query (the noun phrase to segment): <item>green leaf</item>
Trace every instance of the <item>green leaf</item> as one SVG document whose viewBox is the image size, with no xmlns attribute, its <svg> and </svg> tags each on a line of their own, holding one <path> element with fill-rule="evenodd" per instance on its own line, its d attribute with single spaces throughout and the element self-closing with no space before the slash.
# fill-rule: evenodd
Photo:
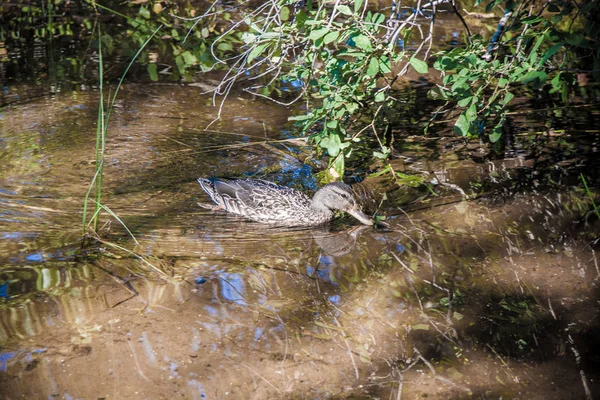
<svg viewBox="0 0 600 400">
<path fill-rule="evenodd" d="M 290 11 L 289 7 L 282 7 L 280 11 L 280 19 L 285 22 L 286 21 L 288 21 L 290 16 Z"/>
<path fill-rule="evenodd" d="M 345 15 L 349 16 L 353 15 L 353 13 L 350 8 L 346 5 L 339 5 L 336 7 L 339 12 Z"/>
<path fill-rule="evenodd" d="M 448 71 L 456 69 L 456 68 L 458 64 L 455 60 L 449 57 L 441 57 L 434 62 L 434 68 L 440 71 Z"/>
<path fill-rule="evenodd" d="M 334 157 L 338 155 L 340 151 L 341 147 L 341 143 L 340 136 L 334 133 L 328 136 L 323 138 L 319 143 L 319 147 L 326 149 L 330 157 Z"/>
<path fill-rule="evenodd" d="M 387 74 L 391 72 L 392 71 L 391 67 L 391 63 L 389 57 L 387 56 L 381 56 L 379 59 L 379 64 L 380 72 L 383 74 Z"/>
<path fill-rule="evenodd" d="M 260 35 L 261 40 L 267 40 L 278 39 L 281 35 L 281 33 L 277 32 L 266 32 Z"/>
<path fill-rule="evenodd" d="M 353 114 L 354 113 L 358 110 L 359 106 L 357 103 L 353 102 L 348 102 L 344 104 L 344 106 L 349 114 Z"/>
<path fill-rule="evenodd" d="M 385 15 L 380 13 L 375 13 L 372 18 L 372 20 L 373 24 L 378 25 L 384 24 L 383 23 L 385 19 Z"/>
<path fill-rule="evenodd" d="M 292 116 L 288 117 L 288 121 L 304 121 L 312 118 L 312 115 L 309 115 L 306 114 L 302 115 Z"/>
<path fill-rule="evenodd" d="M 570 35 L 569 35 L 566 40 L 568 44 L 572 45 L 573 46 L 580 46 L 584 43 L 585 39 L 585 37 L 580 33 L 574 33 Z"/>
<path fill-rule="evenodd" d="M 233 48 L 232 44 L 227 42 L 220 42 L 217 46 L 218 49 L 222 51 L 231 51 Z"/>
<path fill-rule="evenodd" d="M 152 64 L 148 64 L 147 69 L 151 80 L 154 81 L 158 81 L 157 65 L 153 63 Z"/>
<path fill-rule="evenodd" d="M 354 0 L 354 10 L 355 12 L 359 12 L 362 6 L 363 2 L 363 0 Z"/>
<path fill-rule="evenodd" d="M 262 31 L 261 29 L 253 20 L 246 16 L 246 17 L 243 18 L 243 21 L 252 29 L 257 32 L 262 33 Z"/>
<path fill-rule="evenodd" d="M 433 87 L 428 91 L 427 96 L 427 98 L 433 100 L 448 100 L 449 98 L 444 88 L 439 86 L 435 86 L 437 87 Z"/>
<path fill-rule="evenodd" d="M 330 30 L 330 29 L 326 27 L 324 28 L 323 28 L 312 30 L 310 34 L 309 35 L 309 39 L 313 41 L 314 42 L 326 35 Z"/>
<path fill-rule="evenodd" d="M 178 55 L 177 57 L 176 55 L 175 61 L 179 71 L 180 75 L 184 75 L 185 73 L 185 63 L 183 59 L 182 55 Z"/>
<path fill-rule="evenodd" d="M 469 107 L 464 113 L 465 116 L 468 122 L 470 123 L 476 120 L 477 118 L 477 105 L 473 103 L 469 106 Z"/>
<path fill-rule="evenodd" d="M 242 41 L 246 44 L 252 43 L 256 41 L 257 37 L 257 35 L 249 32 L 244 32 L 241 37 Z"/>
<path fill-rule="evenodd" d="M 303 28 L 308 18 L 308 16 L 304 9 L 301 9 L 295 16 L 296 25 L 299 29 Z"/>
<path fill-rule="evenodd" d="M 423 61 L 413 57 L 412 56 L 409 60 L 409 61 L 411 65 L 415 70 L 417 72 L 421 74 L 425 74 L 428 73 L 428 67 L 427 63 Z"/>
<path fill-rule="evenodd" d="M 379 72 L 380 67 L 379 62 L 376 57 L 372 57 L 370 60 L 369 65 L 367 69 L 367 76 L 373 77 L 377 75 Z"/>
<path fill-rule="evenodd" d="M 474 96 L 469 96 L 464 98 L 463 98 L 457 102 L 457 105 L 460 107 L 466 107 L 472 101 L 473 97 Z"/>
<path fill-rule="evenodd" d="M 546 61 L 551 57 L 562 47 L 563 47 L 565 42 L 561 42 L 557 44 L 548 49 L 544 54 L 544 56 L 539 60 L 538 65 L 539 67 L 543 66 Z"/>
<path fill-rule="evenodd" d="M 383 90 L 376 93 L 374 99 L 375 102 L 382 102 L 386 100 L 386 95 L 384 91 Z"/>
<path fill-rule="evenodd" d="M 383 146 L 382 147 L 381 152 L 377 151 L 375 151 L 373 152 L 373 156 L 380 159 L 384 159 L 388 158 L 391 153 L 391 149 L 389 147 Z"/>
<path fill-rule="evenodd" d="M 561 78 L 562 72 L 560 72 L 551 80 L 552 88 L 550 92 L 551 93 L 553 93 L 561 89 L 563 82 L 562 84 Z"/>
<path fill-rule="evenodd" d="M 463 78 L 458 79 L 451 87 L 452 92 L 456 92 L 461 91 L 467 92 L 470 90 L 471 86 L 467 83 L 467 78 L 465 77 L 461 77 Z"/>
<path fill-rule="evenodd" d="M 504 96 L 503 100 L 500 102 L 503 106 L 507 104 L 515 97 L 513 93 L 509 92 L 507 92 Z"/>
<path fill-rule="evenodd" d="M 332 166 L 331 166 L 337 175 L 337 177 L 341 177 L 344 175 L 345 163 L 345 158 L 342 156 L 338 157 L 336 157 L 334 162 Z"/>
<path fill-rule="evenodd" d="M 493 129 L 489 136 L 489 139 L 491 143 L 496 143 L 501 138 L 502 134 L 502 125 L 503 125 L 502 121 L 496 125 Z"/>
<path fill-rule="evenodd" d="M 186 65 L 186 66 L 190 66 L 196 63 L 197 61 L 197 59 L 191 52 L 187 51 L 186 51 L 182 53 L 182 55 L 183 59 Z"/>
<path fill-rule="evenodd" d="M 500 4 L 504 2 L 506 0 L 494 0 L 492 1 L 491 1 L 486 5 L 485 12 L 488 13 L 495 7 Z M 477 5 L 486 0 L 477 0 L 476 5 Z"/>
<path fill-rule="evenodd" d="M 468 122 L 466 117 L 464 113 L 457 118 L 457 119 L 454 126 L 454 132 L 461 135 L 462 136 L 467 136 L 469 131 L 470 123 Z"/>
<path fill-rule="evenodd" d="M 352 39 L 354 42 L 356 47 L 357 47 L 366 51 L 372 51 L 372 45 L 370 40 L 367 36 L 360 34 L 358 35 L 353 37 Z"/>
<path fill-rule="evenodd" d="M 522 81 L 523 84 L 527 84 L 536 81 L 536 86 L 538 86 L 542 84 L 546 81 L 547 77 L 547 74 L 543 71 L 538 71 L 534 70 L 528 72 L 523 76 Z"/>
<path fill-rule="evenodd" d="M 530 56 L 529 54 L 528 60 L 529 64 L 534 64 L 536 61 L 538 57 L 538 53 L 537 51 L 538 49 L 544 41 L 546 37 L 545 35 L 544 35 L 539 36 L 539 37 L 534 45 L 530 51 Z"/>
<path fill-rule="evenodd" d="M 521 23 L 525 24 L 534 25 L 544 20 L 544 18 L 540 16 L 533 15 L 525 18 L 521 20 Z"/>
<path fill-rule="evenodd" d="M 257 45 L 251 50 L 248 56 L 247 63 L 249 63 L 264 52 L 264 51 L 271 43 L 267 42 L 269 43 L 265 43 Z"/>
<path fill-rule="evenodd" d="M 324 36 L 323 40 L 324 44 L 328 44 L 333 42 L 337 40 L 339 38 L 340 34 L 340 32 L 338 31 L 331 31 Z"/>
<path fill-rule="evenodd" d="M 145 7 L 140 7 L 139 12 L 138 12 L 143 18 L 148 19 L 149 19 L 151 15 L 150 14 L 150 10 Z"/>
</svg>

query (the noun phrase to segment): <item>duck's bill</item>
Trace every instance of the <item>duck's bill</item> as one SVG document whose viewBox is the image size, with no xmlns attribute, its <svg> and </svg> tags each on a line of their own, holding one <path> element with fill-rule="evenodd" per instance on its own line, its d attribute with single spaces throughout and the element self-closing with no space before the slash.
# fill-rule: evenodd
<svg viewBox="0 0 600 400">
<path fill-rule="evenodd" d="M 362 210 L 355 209 L 353 210 L 348 210 L 347 212 L 362 223 L 366 225 L 373 225 L 373 219 L 368 216 L 361 211 Z"/>
</svg>

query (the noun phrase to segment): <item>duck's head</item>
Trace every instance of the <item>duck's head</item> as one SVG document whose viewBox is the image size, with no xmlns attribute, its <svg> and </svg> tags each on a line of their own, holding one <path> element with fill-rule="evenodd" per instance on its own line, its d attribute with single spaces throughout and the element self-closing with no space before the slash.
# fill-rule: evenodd
<svg viewBox="0 0 600 400">
<path fill-rule="evenodd" d="M 316 192 L 313 198 L 312 203 L 313 207 L 321 209 L 334 210 L 340 210 L 349 214 L 365 225 L 373 225 L 373 220 L 363 213 L 353 193 L 348 185 L 340 182 L 335 182 L 326 185 Z"/>
</svg>

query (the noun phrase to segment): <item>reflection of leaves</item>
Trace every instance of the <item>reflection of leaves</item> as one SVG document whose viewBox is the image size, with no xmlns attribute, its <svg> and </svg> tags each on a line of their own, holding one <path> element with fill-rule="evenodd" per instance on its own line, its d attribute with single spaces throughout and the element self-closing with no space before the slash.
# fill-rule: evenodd
<svg viewBox="0 0 600 400">
<path fill-rule="evenodd" d="M 429 325 L 427 324 L 415 324 L 417 325 L 413 325 L 412 328 L 414 330 L 429 330 Z"/>
<path fill-rule="evenodd" d="M 359 345 L 358 347 L 359 357 L 361 362 L 370 364 L 371 362 L 370 353 L 369 355 L 368 349 L 364 346 L 366 345 Z"/>
</svg>

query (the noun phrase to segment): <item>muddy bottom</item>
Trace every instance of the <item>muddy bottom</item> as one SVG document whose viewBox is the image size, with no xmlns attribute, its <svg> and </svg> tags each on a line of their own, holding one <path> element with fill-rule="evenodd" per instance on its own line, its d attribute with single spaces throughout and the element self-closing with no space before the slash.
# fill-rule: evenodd
<svg viewBox="0 0 600 400">
<path fill-rule="evenodd" d="M 272 227 L 197 206 L 208 200 L 195 181 L 199 176 L 254 177 L 274 181 L 310 192 L 319 187 L 313 176 L 320 166 L 286 121 L 290 111 L 251 97 L 232 97 L 223 114 L 231 116 L 205 130 L 217 112 L 195 88 L 144 85 L 124 87 L 109 129 L 103 203 L 128 226 L 138 243 L 108 213 L 103 214 L 98 240 L 81 248 L 83 198 L 93 175 L 97 94 L 82 92 L 49 97 L 4 109 L 0 115 L 0 399 L 418 399 L 581 399 L 600 394 L 599 253 L 600 225 L 590 210 L 589 196 L 577 187 L 578 171 L 592 174 L 591 186 L 597 185 L 595 147 L 577 143 L 579 125 L 561 135 L 532 140 L 523 127 L 516 145 L 506 157 L 482 160 L 480 144 L 447 138 L 407 138 L 396 143 L 404 156 L 393 161 L 398 171 L 425 175 L 438 196 L 420 193 L 382 177 L 368 177 L 354 186 L 367 211 L 387 216 L 389 228 L 362 226 L 346 216 L 314 229 Z M 572 157 L 557 161 L 553 156 L 566 146 L 572 149 Z M 473 194 L 482 187 L 488 189 L 482 197 Z"/>
</svg>

